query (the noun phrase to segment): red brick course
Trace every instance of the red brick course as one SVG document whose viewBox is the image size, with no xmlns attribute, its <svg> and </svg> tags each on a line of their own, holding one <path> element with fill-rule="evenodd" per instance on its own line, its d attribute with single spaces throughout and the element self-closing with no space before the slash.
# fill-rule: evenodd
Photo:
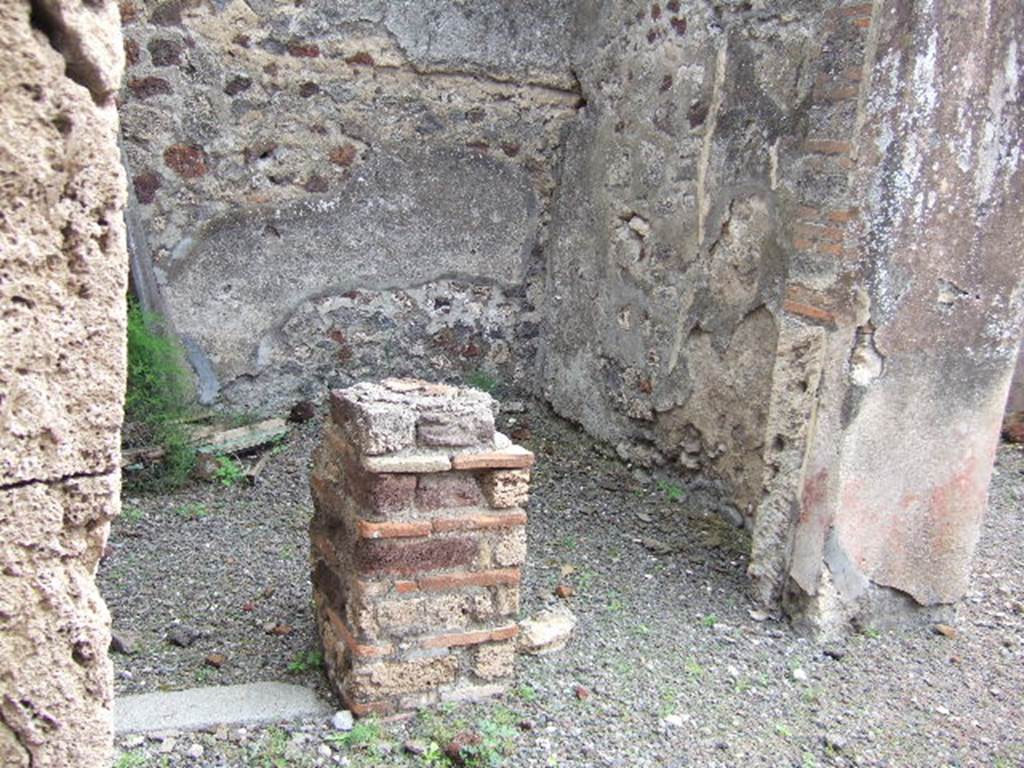
<svg viewBox="0 0 1024 768">
<path fill-rule="evenodd" d="M 428 638 L 420 642 L 423 648 L 438 648 L 473 645 L 510 639 L 518 635 L 518 625 L 510 625 L 509 626 L 493 630 L 484 630 L 441 635 Z"/>
</svg>

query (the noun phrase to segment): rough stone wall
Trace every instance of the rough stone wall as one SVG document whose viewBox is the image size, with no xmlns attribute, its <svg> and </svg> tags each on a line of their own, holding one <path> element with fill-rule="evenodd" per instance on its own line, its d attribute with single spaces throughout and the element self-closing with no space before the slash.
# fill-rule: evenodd
<svg viewBox="0 0 1024 768">
<path fill-rule="evenodd" d="M 438 378 L 483 367 L 509 379 L 529 372 L 536 335 L 542 258 L 561 127 L 577 108 L 578 94 L 567 56 L 573 31 L 573 3 L 545 0 L 516 4 L 470 4 L 449 0 L 277 3 L 125 0 L 122 4 L 128 70 L 122 100 L 124 150 L 131 176 L 133 244 L 143 264 L 150 255 L 163 305 L 202 374 L 201 394 L 256 406 L 382 373 L 414 373 Z"/>
<path fill-rule="evenodd" d="M 854 141 L 836 149 L 850 156 L 854 169 L 848 178 L 861 199 L 830 269 L 837 277 L 793 306 L 791 336 L 805 335 L 807 342 L 777 364 L 795 372 L 790 378 L 817 392 L 814 399 L 786 397 L 786 377 L 777 378 L 774 422 L 810 424 L 800 435 L 782 428 L 775 436 L 780 461 L 755 532 L 754 581 L 763 597 L 783 589 L 790 609 L 825 634 L 853 624 L 879 624 L 940 613 L 964 594 L 982 517 L 1000 420 L 1022 330 L 1021 233 L 1019 221 L 1022 208 L 1020 47 L 1024 37 L 1024 8 L 1007 0 L 988 0 L 969 9 L 954 3 L 911 4 L 881 0 L 868 9 L 866 57 Z"/>
<path fill-rule="evenodd" d="M 788 169 L 808 154 L 807 141 L 827 118 L 815 107 L 823 48 L 839 59 L 854 44 L 837 35 L 830 4 L 781 0 L 777 2 L 665 3 L 591 3 L 582 15 L 581 36 L 574 54 L 586 106 L 573 121 L 553 213 L 543 345 L 544 391 L 559 412 L 581 422 L 591 431 L 618 444 L 620 455 L 645 463 L 669 463 L 686 472 L 700 472 L 720 477 L 738 505 L 737 520 L 749 519 L 760 496 L 764 431 L 793 234 L 788 225 L 801 201 L 783 182 Z M 832 192 L 820 184 L 803 192 L 812 199 Z"/>
<path fill-rule="evenodd" d="M 6 766 L 61 767 L 110 765 L 112 676 L 107 654 L 110 621 L 93 579 L 112 518 L 118 510 L 120 428 L 124 382 L 126 257 L 123 220 L 125 180 L 116 143 L 118 119 L 114 99 L 124 65 L 117 6 L 112 2 L 69 0 L 14 0 L 0 4 L 0 89 L 0 247 L 0 615 L 0 763 Z"/>
</svg>

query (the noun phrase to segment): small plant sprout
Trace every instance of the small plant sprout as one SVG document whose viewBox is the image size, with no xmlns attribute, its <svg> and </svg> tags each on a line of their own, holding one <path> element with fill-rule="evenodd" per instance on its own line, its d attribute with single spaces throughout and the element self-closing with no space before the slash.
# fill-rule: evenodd
<svg viewBox="0 0 1024 768">
<path fill-rule="evenodd" d="M 667 497 L 669 501 L 678 502 L 683 500 L 684 492 L 681 486 L 660 479 L 657 484 L 659 490 Z"/>
<path fill-rule="evenodd" d="M 356 722 L 350 731 L 344 732 L 338 732 L 327 736 L 327 740 L 339 745 L 364 749 L 372 749 L 382 737 L 382 730 L 380 725 L 375 719 L 369 719 Z"/>
<path fill-rule="evenodd" d="M 702 677 L 705 671 L 702 665 L 693 657 L 687 657 L 684 663 L 684 670 L 689 677 L 696 679 L 698 679 Z"/>
<path fill-rule="evenodd" d="M 139 522 L 144 516 L 143 511 L 141 508 L 133 506 L 126 506 L 122 508 L 121 517 L 125 520 L 132 523 Z"/>
<path fill-rule="evenodd" d="M 292 674 L 299 674 L 322 667 L 323 663 L 323 655 L 320 650 L 316 649 L 315 650 L 303 651 L 298 652 L 287 667 L 288 672 Z"/>
<path fill-rule="evenodd" d="M 495 376 L 481 368 L 466 376 L 466 384 L 471 387 L 488 393 L 492 393 L 498 388 L 499 382 Z"/>
<path fill-rule="evenodd" d="M 222 455 L 216 457 L 216 468 L 214 472 L 215 479 L 225 486 L 230 487 L 239 483 L 244 479 L 245 473 L 240 463 L 236 460 L 229 456 Z"/>
<path fill-rule="evenodd" d="M 190 503 L 180 506 L 174 510 L 175 515 L 186 520 L 200 520 L 206 517 L 210 513 L 204 504 L 197 503 Z"/>
<path fill-rule="evenodd" d="M 140 768 L 145 765 L 147 761 L 145 755 L 139 752 L 134 751 L 121 754 L 114 762 L 113 768 Z"/>
<path fill-rule="evenodd" d="M 523 701 L 530 702 L 536 699 L 537 694 L 535 689 L 528 685 L 524 684 L 514 689 L 513 693 Z"/>
</svg>

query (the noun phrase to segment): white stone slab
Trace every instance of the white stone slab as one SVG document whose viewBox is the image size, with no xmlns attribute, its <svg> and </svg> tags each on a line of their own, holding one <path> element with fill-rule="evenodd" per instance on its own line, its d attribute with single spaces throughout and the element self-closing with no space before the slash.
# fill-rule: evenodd
<svg viewBox="0 0 1024 768">
<path fill-rule="evenodd" d="M 313 690 L 301 686 L 275 682 L 261 682 L 248 684 L 199 688 L 170 692 L 157 692 L 119 697 L 115 697 L 114 710 L 115 731 L 119 734 L 174 730 L 186 731 L 203 729 L 222 724 L 235 726 L 264 724 L 282 721 L 329 717 L 335 709 L 319 698 Z"/>
</svg>

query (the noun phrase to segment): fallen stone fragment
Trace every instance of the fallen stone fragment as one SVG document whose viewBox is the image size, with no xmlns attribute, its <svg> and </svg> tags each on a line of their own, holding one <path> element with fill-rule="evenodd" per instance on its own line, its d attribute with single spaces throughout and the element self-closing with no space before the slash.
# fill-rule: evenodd
<svg viewBox="0 0 1024 768">
<path fill-rule="evenodd" d="M 204 661 L 206 665 L 219 669 L 226 663 L 226 656 L 221 653 L 215 652 L 207 655 Z"/>
<path fill-rule="evenodd" d="M 591 696 L 591 691 L 585 687 L 581 685 L 577 685 L 574 690 L 575 695 L 578 700 L 583 701 L 589 699 Z"/>
<path fill-rule="evenodd" d="M 826 734 L 822 740 L 826 748 L 838 753 L 842 752 L 845 750 L 847 743 L 845 738 L 840 735 L 834 734 Z"/>
<path fill-rule="evenodd" d="M 665 543 L 657 539 L 651 538 L 642 538 L 642 545 L 647 549 L 656 555 L 667 555 L 672 551 L 672 547 Z"/>
<path fill-rule="evenodd" d="M 315 414 L 315 407 L 313 403 L 307 400 L 303 400 L 295 403 L 289 412 L 288 421 L 294 423 L 303 423 L 312 419 Z"/>
<path fill-rule="evenodd" d="M 352 713 L 348 710 L 338 710 L 333 716 L 331 722 L 333 728 L 338 731 L 351 731 L 354 726 L 354 719 Z"/>
<path fill-rule="evenodd" d="M 566 599 L 571 598 L 574 594 L 574 590 L 571 586 L 564 584 L 560 584 L 555 588 L 555 593 L 559 598 Z"/>
<path fill-rule="evenodd" d="M 946 624 L 938 623 L 933 626 L 933 629 L 936 634 L 943 636 L 949 639 L 954 639 L 957 635 L 957 630 L 953 627 Z"/>
<path fill-rule="evenodd" d="M 533 618 L 521 622 L 518 643 L 519 648 L 522 652 L 539 655 L 555 652 L 562 649 L 567 643 L 578 621 L 572 611 L 564 605 L 560 604 L 543 611 Z"/>
<path fill-rule="evenodd" d="M 838 661 L 843 659 L 846 654 L 846 650 L 842 646 L 834 645 L 823 647 L 822 651 L 823 655 Z"/>
<path fill-rule="evenodd" d="M 137 639 L 133 633 L 125 631 L 113 631 L 111 634 L 110 651 L 114 653 L 119 653 L 125 655 L 134 655 L 137 644 Z"/>
<path fill-rule="evenodd" d="M 414 740 L 406 740 L 403 745 L 403 750 L 407 753 L 416 756 L 421 756 L 425 754 L 427 749 L 426 745 L 422 742 Z"/>
<path fill-rule="evenodd" d="M 265 630 L 267 634 L 282 636 L 288 634 L 292 631 L 291 625 L 278 622 L 279 623 L 272 623 L 265 625 Z"/>
<path fill-rule="evenodd" d="M 194 628 L 184 625 L 176 625 L 169 630 L 167 636 L 167 640 L 172 644 L 183 648 L 191 646 L 200 636 L 200 632 Z"/>
</svg>

